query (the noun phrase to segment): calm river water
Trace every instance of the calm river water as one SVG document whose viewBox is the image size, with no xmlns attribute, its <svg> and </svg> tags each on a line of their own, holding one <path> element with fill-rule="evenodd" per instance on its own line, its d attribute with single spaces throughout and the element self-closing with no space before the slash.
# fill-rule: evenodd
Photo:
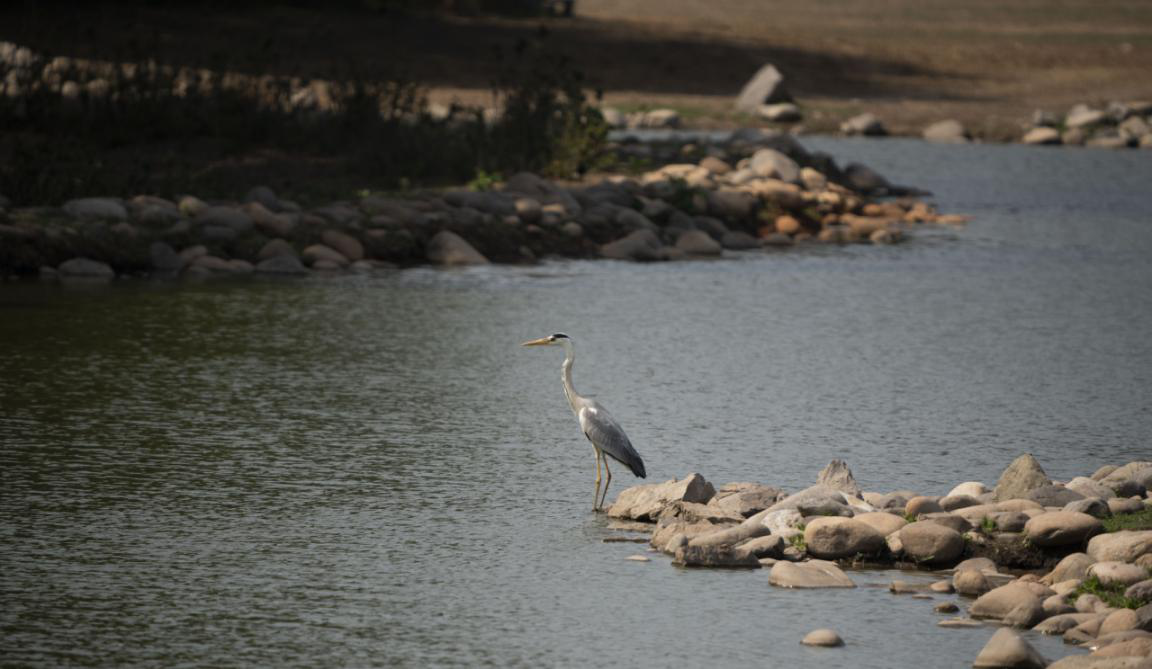
<svg viewBox="0 0 1152 669">
<path fill-rule="evenodd" d="M 855 572 L 856 591 L 793 592 L 769 587 L 766 572 L 684 571 L 658 556 L 649 564 L 624 560 L 644 545 L 606 542 L 605 519 L 590 512 L 595 464 L 560 392 L 559 349 L 521 349 L 517 342 L 557 331 L 577 342 L 576 386 L 606 404 L 626 427 L 656 482 L 698 470 L 714 482 L 753 480 L 798 490 L 832 458 L 846 459 L 865 488 L 941 494 L 965 479 L 992 483 L 1012 457 L 1030 450 L 1057 479 L 1149 455 L 1152 417 L 1152 153 L 809 139 L 808 146 L 872 165 L 893 179 L 934 190 L 944 209 L 976 216 L 966 229 L 924 231 L 904 246 L 797 249 L 724 261 L 646 265 L 587 261 L 445 272 L 427 269 L 302 281 L 175 284 L 124 281 L 104 288 L 0 285 L 0 540 L 3 546 L 0 664 L 7 666 L 206 666 L 349 667 L 386 665 L 968 667 L 993 629 L 938 629 L 931 602 L 888 594 L 892 572 Z M 801 635 L 824 625 L 840 630 L 847 648 L 802 648 Z M 1056 639 L 1033 640 L 1051 658 L 1070 652 Z M 619 471 L 613 494 L 635 480 Z"/>
</svg>

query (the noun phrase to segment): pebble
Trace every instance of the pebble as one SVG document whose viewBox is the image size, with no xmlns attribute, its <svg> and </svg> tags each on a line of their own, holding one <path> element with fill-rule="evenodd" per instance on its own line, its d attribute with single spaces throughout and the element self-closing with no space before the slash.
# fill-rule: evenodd
<svg viewBox="0 0 1152 669">
<path fill-rule="evenodd" d="M 833 629 L 821 628 L 809 632 L 800 642 L 805 645 L 824 647 L 837 647 L 845 645 L 843 640 Z"/>
</svg>

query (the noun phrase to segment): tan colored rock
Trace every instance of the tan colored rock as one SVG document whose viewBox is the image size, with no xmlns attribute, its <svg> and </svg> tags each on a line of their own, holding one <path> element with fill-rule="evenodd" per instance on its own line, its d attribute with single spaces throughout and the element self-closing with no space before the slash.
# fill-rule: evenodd
<svg viewBox="0 0 1152 669">
<path fill-rule="evenodd" d="M 1115 561 L 1102 561 L 1091 565 L 1086 572 L 1089 577 L 1095 577 L 1103 586 L 1122 586 L 1126 588 L 1148 578 L 1148 571 L 1144 568 L 1133 564 Z"/>
<path fill-rule="evenodd" d="M 339 252 L 350 261 L 364 260 L 364 247 L 360 241 L 348 234 L 337 230 L 330 229 L 325 231 L 320 235 L 323 243 Z"/>
<path fill-rule="evenodd" d="M 1136 513 L 1144 510 L 1144 505 L 1142 501 L 1138 499 L 1126 498 L 1111 498 L 1106 500 L 1106 503 L 1110 512 L 1115 515 L 1117 514 Z"/>
<path fill-rule="evenodd" d="M 657 526 L 649 542 L 652 547 L 665 553 L 672 554 L 682 545 L 686 545 L 690 540 L 698 536 L 712 533 L 725 528 L 707 522 L 691 523 L 677 521 Z"/>
<path fill-rule="evenodd" d="M 886 537 L 898 531 L 909 523 L 903 518 L 894 514 L 885 512 L 869 512 L 854 516 L 854 520 L 867 524 L 880 534 Z"/>
<path fill-rule="evenodd" d="M 1152 552 L 1152 529 L 1141 531 L 1122 531 L 1097 535 L 1090 540 L 1086 552 L 1097 561 L 1110 561 L 1133 562 L 1141 556 Z"/>
<path fill-rule="evenodd" d="M 816 588 L 856 588 L 855 583 L 838 567 L 833 563 L 820 560 L 812 560 L 804 563 L 781 562 L 776 563 L 772 568 L 769 579 L 770 584 L 780 587 L 805 589 Z"/>
<path fill-rule="evenodd" d="M 775 228 L 777 232 L 788 235 L 793 235 L 799 232 L 803 229 L 800 223 L 795 217 L 788 215 L 778 216 L 775 222 Z"/>
<path fill-rule="evenodd" d="M 995 487 L 995 498 L 999 501 L 1021 498 L 1032 490 L 1052 483 L 1037 460 L 1030 454 L 1023 454 L 1015 459 L 1002 473 Z M 1019 510 L 1017 509 L 1002 509 L 1006 510 Z"/>
<path fill-rule="evenodd" d="M 1076 613 L 1075 607 L 1068 603 L 1066 596 L 1058 594 L 1054 594 L 1044 599 L 1042 605 L 1045 619 L 1054 616 Z"/>
<path fill-rule="evenodd" d="M 682 501 L 706 504 L 715 494 L 715 488 L 699 474 L 693 473 L 681 480 L 671 480 L 663 483 L 634 486 L 621 492 L 608 511 L 608 515 L 613 518 L 623 518 L 646 521 L 653 521 L 665 507 L 675 501 Z"/>
<path fill-rule="evenodd" d="M 761 565 L 756 557 L 747 551 L 742 551 L 729 544 L 712 544 L 704 546 L 694 546 L 690 544 L 681 546 L 676 550 L 673 563 L 679 566 L 690 567 L 731 568 L 744 568 L 759 569 Z"/>
<path fill-rule="evenodd" d="M 974 661 L 973 667 L 977 669 L 1009 667 L 1013 668 L 1042 669 L 1048 666 L 1048 662 L 1026 641 L 1018 634 L 1009 628 L 1001 628 L 995 632 Z"/>
<path fill-rule="evenodd" d="M 660 512 L 657 518 L 657 522 L 670 522 L 676 520 L 690 523 L 707 522 L 718 525 L 731 524 L 738 524 L 744 521 L 742 516 L 708 504 L 677 500 L 672 502 Z"/>
<path fill-rule="evenodd" d="M 993 588 L 987 576 L 983 572 L 976 570 L 965 570 L 956 572 L 953 576 L 952 584 L 957 593 L 966 596 L 979 596 L 988 592 Z"/>
<path fill-rule="evenodd" d="M 752 555 L 759 559 L 770 558 L 778 558 L 782 556 L 785 545 L 784 541 L 780 536 L 774 535 L 766 535 L 750 539 L 736 545 L 737 549 Z"/>
<path fill-rule="evenodd" d="M 845 645 L 842 639 L 835 631 L 829 629 L 819 629 L 809 632 L 800 642 L 805 645 L 825 647 L 837 647 Z"/>
<path fill-rule="evenodd" d="M 885 545 L 883 536 L 869 525 L 852 518 L 834 517 L 820 517 L 808 524 L 804 532 L 805 542 L 808 552 L 815 557 L 827 559 L 836 559 L 850 557 L 860 554 L 872 554 L 882 551 Z"/>
<path fill-rule="evenodd" d="M 905 514 L 913 517 L 917 517 L 921 514 L 942 512 L 943 510 L 936 498 L 925 496 L 917 496 L 909 500 L 905 506 Z"/>
<path fill-rule="evenodd" d="M 317 262 L 323 260 L 334 263 L 341 267 L 345 267 L 349 264 L 349 260 L 339 252 L 327 246 L 320 244 L 315 244 L 307 247 L 302 252 L 301 257 L 305 263 L 311 266 Z"/>
<path fill-rule="evenodd" d="M 1142 620 L 1135 610 L 1125 608 L 1119 609 L 1107 615 L 1102 622 L 1098 632 L 1098 636 L 1102 636 L 1119 632 L 1124 632 L 1134 630 L 1140 628 Z"/>
<path fill-rule="evenodd" d="M 1066 556 L 1046 575 L 1041 580 L 1046 583 L 1051 584 L 1073 579 L 1082 580 L 1086 577 L 1088 568 L 1096 561 L 1085 553 L 1073 553 Z"/>
<path fill-rule="evenodd" d="M 700 535 L 690 539 L 689 545 L 694 546 L 725 545 L 736 545 L 748 540 L 769 535 L 770 530 L 762 525 L 738 525 L 719 529 L 715 532 Z"/>
<path fill-rule="evenodd" d="M 1100 616 L 1094 613 L 1068 613 L 1051 616 L 1034 626 L 1033 630 L 1042 634 L 1053 635 L 1063 635 L 1068 631 L 1086 622 L 1098 619 Z"/>
<path fill-rule="evenodd" d="M 1024 584 L 1014 582 L 994 589 L 980 596 L 970 607 L 970 614 L 976 618 L 988 618 L 1001 620 L 1022 604 L 1028 605 L 1034 603 L 1037 609 L 1041 609 L 1041 600 L 1033 591 Z M 965 574 L 972 572 L 961 572 Z"/>
<path fill-rule="evenodd" d="M 1152 638 L 1136 638 L 1108 645 L 1094 652 L 1092 656 L 1099 658 L 1114 658 L 1137 657 L 1147 659 L 1152 657 Z"/>
<path fill-rule="evenodd" d="M 427 259 L 432 263 L 445 266 L 488 265 L 488 260 L 468 242 L 458 235 L 448 230 L 442 230 L 430 239 L 425 250 Z"/>
<path fill-rule="evenodd" d="M 1103 527 L 1099 519 L 1084 513 L 1065 511 L 1056 511 L 1036 516 L 1027 522 L 1024 531 L 1030 541 L 1038 546 L 1045 547 L 1072 546 L 1081 545 L 1091 537 L 1103 531 Z"/>
<path fill-rule="evenodd" d="M 1043 505 L 1033 500 L 1021 498 L 1001 501 L 997 503 L 996 508 L 1002 512 L 1022 512 L 1027 513 L 1034 512 L 1045 512 L 1046 510 Z"/>
<path fill-rule="evenodd" d="M 969 507 L 978 506 L 981 502 L 976 498 L 969 495 L 951 495 L 941 498 L 939 502 L 940 507 L 945 511 L 951 512 L 960 509 Z"/>
<path fill-rule="evenodd" d="M 983 483 L 975 481 L 969 481 L 957 485 L 949 492 L 947 496 L 958 496 L 965 495 L 975 498 L 979 498 L 989 491 Z"/>
<path fill-rule="evenodd" d="M 898 532 L 905 556 L 915 561 L 927 564 L 942 565 L 954 563 L 963 554 L 964 544 L 962 536 L 953 529 L 931 521 L 922 521 L 907 525 Z"/>
</svg>

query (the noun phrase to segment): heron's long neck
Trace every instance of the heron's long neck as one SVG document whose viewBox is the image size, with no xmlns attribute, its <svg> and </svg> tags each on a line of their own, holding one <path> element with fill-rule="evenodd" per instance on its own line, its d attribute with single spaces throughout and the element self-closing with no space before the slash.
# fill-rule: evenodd
<svg viewBox="0 0 1152 669">
<path fill-rule="evenodd" d="M 565 394 L 568 401 L 573 412 L 577 412 L 577 406 L 576 402 L 579 397 L 574 388 L 572 378 L 572 369 L 575 355 L 573 346 L 569 341 L 564 341 L 563 344 L 566 354 L 565 360 L 562 364 L 562 378 Z"/>
</svg>

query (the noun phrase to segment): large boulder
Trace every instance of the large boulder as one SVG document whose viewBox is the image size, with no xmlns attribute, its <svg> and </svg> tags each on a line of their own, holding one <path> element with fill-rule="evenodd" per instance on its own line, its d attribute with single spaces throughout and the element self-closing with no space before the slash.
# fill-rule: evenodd
<svg viewBox="0 0 1152 669">
<path fill-rule="evenodd" d="M 1141 556 L 1152 552 L 1152 529 L 1141 531 L 1123 531 L 1097 535 L 1090 540 L 1086 551 L 1088 555 L 1097 561 L 1112 561 L 1133 562 Z"/>
<path fill-rule="evenodd" d="M 336 250 L 322 244 L 314 244 L 305 248 L 302 253 L 302 259 L 310 266 L 314 266 L 321 261 L 325 261 L 341 268 L 349 266 L 349 259 Z"/>
<path fill-rule="evenodd" d="M 1130 563 L 1114 561 L 1101 561 L 1090 566 L 1087 571 L 1087 576 L 1096 578 L 1102 586 L 1122 586 L 1126 588 L 1148 578 L 1148 571 L 1144 568 Z"/>
<path fill-rule="evenodd" d="M 1071 502 L 1078 501 L 1084 499 L 1085 495 L 1058 484 L 1053 484 L 1031 490 L 1026 494 L 1025 498 L 1036 502 L 1046 507 L 1062 507 Z"/>
<path fill-rule="evenodd" d="M 1068 503 L 1063 507 L 1063 511 L 1082 513 L 1101 519 L 1110 517 L 1112 514 L 1109 504 L 1102 499 L 1098 498 L 1087 498 L 1081 500 Z"/>
<path fill-rule="evenodd" d="M 637 229 L 620 239 L 605 244 L 600 247 L 600 255 L 605 258 L 620 260 L 647 261 L 661 259 L 664 257 L 661 252 L 663 246 L 656 233 L 648 229 Z"/>
<path fill-rule="evenodd" d="M 854 514 L 849 506 L 843 493 L 820 485 L 815 485 L 787 497 L 773 505 L 768 511 L 777 511 L 787 509 L 794 509 L 804 516 L 850 516 Z"/>
<path fill-rule="evenodd" d="M 904 518 L 891 513 L 883 512 L 869 512 L 853 516 L 854 520 L 867 524 L 881 535 L 885 537 L 898 531 L 909 523 Z"/>
<path fill-rule="evenodd" d="M 958 594 L 966 596 L 980 596 L 992 589 L 992 585 L 988 577 L 983 571 L 972 569 L 966 569 L 964 570 L 959 570 L 953 575 L 952 584 L 954 589 Z"/>
<path fill-rule="evenodd" d="M 1035 626 L 1033 630 L 1042 634 L 1055 635 L 1062 635 L 1066 632 L 1088 621 L 1097 619 L 1100 615 L 1093 613 L 1067 613 L 1049 617 L 1044 620 Z"/>
<path fill-rule="evenodd" d="M 1001 628 L 995 632 L 980 652 L 974 662 L 973 667 L 977 669 L 994 668 L 1034 669 L 1043 669 L 1048 666 L 1047 660 L 1042 656 L 1024 639 L 1016 632 L 1008 628 Z"/>
<path fill-rule="evenodd" d="M 983 483 L 975 481 L 970 481 L 956 485 L 946 496 L 955 496 L 966 495 L 978 499 L 983 495 L 989 492 L 987 488 Z"/>
<path fill-rule="evenodd" d="M 690 544 L 681 546 L 676 550 L 673 563 L 679 566 L 692 567 L 733 568 L 748 568 L 757 569 L 761 566 L 757 557 L 748 551 L 738 549 L 729 544 L 694 545 Z"/>
<path fill-rule="evenodd" d="M 808 589 L 813 588 L 856 588 L 855 583 L 838 567 L 833 563 L 820 560 L 812 560 L 807 562 L 795 563 L 785 561 L 777 562 L 772 568 L 769 578 L 769 583 L 779 587 Z"/>
<path fill-rule="evenodd" d="M 286 276 L 302 276 L 308 274 L 308 270 L 303 264 L 297 256 L 293 255 L 279 255 L 262 260 L 258 262 L 255 268 L 256 273 L 263 274 Z"/>
<path fill-rule="evenodd" d="M 1050 585 L 1074 579 L 1082 580 L 1086 578 L 1088 568 L 1097 561 L 1085 553 L 1073 553 L 1066 556 L 1053 568 L 1051 572 L 1042 578 L 1042 582 Z"/>
<path fill-rule="evenodd" d="M 818 485 L 833 489 L 857 498 L 861 496 L 861 490 L 846 462 L 839 459 L 834 459 L 822 469 L 817 478 Z"/>
<path fill-rule="evenodd" d="M 722 252 L 722 246 L 703 230 L 686 230 L 677 237 L 676 248 L 690 256 L 719 256 Z"/>
<path fill-rule="evenodd" d="M 1078 493 L 1087 498 L 1094 498 L 1107 499 L 1115 497 L 1114 491 L 1108 486 L 1088 477 L 1076 477 L 1067 483 L 1065 487 Z"/>
<path fill-rule="evenodd" d="M 764 64 L 744 86 L 738 96 L 735 105 L 736 110 L 750 114 L 756 114 L 762 105 L 789 102 L 793 102 L 792 98 L 785 88 L 783 76 L 773 64 Z"/>
<path fill-rule="evenodd" d="M 779 488 L 749 483 L 726 484 L 717 490 L 709 505 L 718 507 L 726 511 L 738 514 L 746 518 L 750 517 L 770 507 L 782 498 L 785 494 Z"/>
<path fill-rule="evenodd" d="M 488 264 L 489 260 L 465 240 L 458 235 L 448 230 L 442 230 L 430 239 L 425 250 L 426 256 L 429 261 L 437 265 L 452 266 L 481 265 Z"/>
<path fill-rule="evenodd" d="M 363 244 L 360 241 L 348 234 L 337 230 L 327 229 L 321 235 L 321 239 L 324 244 L 336 250 L 348 260 L 353 261 L 363 260 L 365 256 Z"/>
<path fill-rule="evenodd" d="M 660 483 L 635 486 L 622 491 L 607 512 L 610 517 L 653 522 L 665 508 L 675 501 L 693 502 L 705 504 L 715 495 L 715 488 L 699 474 L 693 473 L 681 480 L 672 480 Z"/>
<path fill-rule="evenodd" d="M 720 525 L 726 524 L 730 525 L 739 524 L 745 519 L 741 516 L 712 505 L 679 500 L 671 503 L 662 510 L 657 518 L 657 522 L 669 522 L 675 520 L 693 523 L 702 521 Z"/>
<path fill-rule="evenodd" d="M 1031 608 L 1034 604 L 1037 609 L 1042 610 L 1042 600 L 1025 583 L 1013 582 L 989 591 L 977 598 L 970 608 L 970 614 L 976 618 L 988 618 L 1002 621 L 1010 613 L 1019 607 L 1023 606 Z"/>
<path fill-rule="evenodd" d="M 1002 501 L 1012 499 L 1023 498 L 1031 491 L 1048 485 L 1052 483 L 1037 460 L 1030 454 L 1026 453 L 1017 457 L 1002 473 L 995 487 L 994 493 L 996 501 Z"/>
<path fill-rule="evenodd" d="M 1026 522 L 1024 532 L 1032 543 L 1041 547 L 1078 546 L 1103 530 L 1100 520 L 1088 514 L 1068 511 L 1057 511 L 1037 515 Z"/>
<path fill-rule="evenodd" d="M 803 534 L 808 553 L 818 558 L 831 559 L 840 559 L 862 554 L 872 554 L 882 551 L 885 546 L 884 537 L 869 525 L 851 518 L 835 517 L 820 517 L 808 524 Z"/>
<path fill-rule="evenodd" d="M 917 562 L 929 564 L 942 565 L 954 563 L 962 555 L 964 548 L 963 537 L 955 530 L 938 523 L 930 521 L 913 522 L 901 529 L 898 534 L 905 556 Z"/>
</svg>

